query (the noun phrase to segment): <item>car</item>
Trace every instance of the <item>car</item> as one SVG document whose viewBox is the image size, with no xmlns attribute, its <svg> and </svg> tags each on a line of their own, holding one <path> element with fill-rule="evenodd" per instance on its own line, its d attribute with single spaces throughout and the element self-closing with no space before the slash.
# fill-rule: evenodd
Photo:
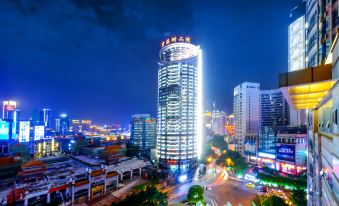
<svg viewBox="0 0 339 206">
<path fill-rule="evenodd" d="M 257 186 L 256 189 L 259 190 L 265 186 L 259 185 L 261 186 Z"/>
<path fill-rule="evenodd" d="M 267 187 L 263 187 L 259 189 L 259 192 L 266 193 L 268 192 L 268 188 Z"/>
</svg>

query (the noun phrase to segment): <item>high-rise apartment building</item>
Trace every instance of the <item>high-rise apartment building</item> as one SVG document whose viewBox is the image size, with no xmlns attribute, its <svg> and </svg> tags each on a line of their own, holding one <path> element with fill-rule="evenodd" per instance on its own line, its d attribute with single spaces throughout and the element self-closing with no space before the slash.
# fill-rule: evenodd
<svg viewBox="0 0 339 206">
<path fill-rule="evenodd" d="M 271 90 L 261 90 L 260 93 L 260 125 L 261 127 L 268 126 L 285 126 L 289 125 L 289 108 L 288 104 L 283 95 L 280 89 L 275 89 Z"/>
<path fill-rule="evenodd" d="M 238 151 L 242 154 L 244 154 L 244 145 L 247 135 L 251 139 L 253 139 L 253 134 L 259 132 L 260 120 L 259 121 L 260 113 L 260 84 L 256 83 L 245 82 L 241 84 L 234 88 L 234 97 L 233 108 L 234 114 L 235 132 L 234 136 L 235 140 L 235 147 L 236 151 Z"/>
<path fill-rule="evenodd" d="M 182 36 L 169 38 L 162 42 L 161 46 L 158 73 L 158 109 L 157 116 L 158 122 L 157 147 L 160 164 L 172 170 L 184 170 L 196 165 L 198 157 L 201 151 L 201 145 L 203 129 L 202 90 L 202 53 L 200 47 L 192 44 L 190 37 L 183 37 Z"/>
<path fill-rule="evenodd" d="M 155 118 L 151 118 L 149 114 L 137 114 L 132 116 L 131 125 L 131 132 L 130 141 L 131 145 L 139 148 L 139 152 L 142 153 L 149 153 L 151 148 L 152 149 L 156 148 L 156 120 Z"/>
</svg>

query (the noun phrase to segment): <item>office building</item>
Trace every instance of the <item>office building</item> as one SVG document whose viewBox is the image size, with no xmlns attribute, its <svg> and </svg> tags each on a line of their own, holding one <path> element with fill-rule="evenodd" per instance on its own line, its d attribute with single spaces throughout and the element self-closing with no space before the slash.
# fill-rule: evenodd
<svg viewBox="0 0 339 206">
<path fill-rule="evenodd" d="M 296 71 L 304 69 L 306 67 L 308 58 L 306 58 L 306 24 L 305 12 L 306 10 L 306 1 L 303 0 L 292 9 L 291 8 L 290 19 L 291 22 L 288 28 L 288 71 Z M 295 126 L 302 125 L 306 125 L 306 110 L 294 110 L 291 106 L 290 111 L 290 117 L 289 124 Z"/>
<path fill-rule="evenodd" d="M 32 128 L 33 127 L 38 125 L 42 125 L 40 121 L 40 111 L 36 109 L 34 109 L 31 114 L 31 118 L 30 119 Z"/>
<path fill-rule="evenodd" d="M 17 105 L 18 104 L 14 101 L 9 100 L 7 101 L 3 101 L 2 119 L 10 119 L 8 112 L 12 110 L 16 109 Z"/>
<path fill-rule="evenodd" d="M 261 127 L 270 126 L 284 126 L 289 125 L 289 107 L 287 102 L 283 96 L 280 90 L 281 89 L 274 89 L 272 90 L 261 90 L 260 93 L 260 123 Z"/>
<path fill-rule="evenodd" d="M 158 73 L 158 105 L 157 118 L 158 122 L 157 147 L 160 165 L 168 167 L 173 171 L 184 170 L 188 168 L 196 166 L 198 157 L 201 153 L 203 126 L 202 93 L 202 52 L 199 46 L 192 44 L 190 37 L 171 37 L 162 42 L 161 46 Z"/>
<path fill-rule="evenodd" d="M 208 143 L 211 139 L 213 135 L 212 128 L 212 112 L 205 112 L 204 115 L 204 123 L 203 144 L 204 144 Z"/>
<path fill-rule="evenodd" d="M 288 126 L 266 127 L 262 127 L 259 134 L 258 147 L 258 165 L 262 166 L 266 166 L 284 173 L 296 175 L 306 171 L 307 132 L 306 124 L 301 126 Z"/>
<path fill-rule="evenodd" d="M 246 136 L 251 137 L 253 136 L 253 133 L 259 133 L 259 127 L 260 123 L 259 119 L 260 111 L 260 103 L 259 105 L 260 97 L 260 84 L 256 83 L 245 82 L 241 84 L 234 88 L 234 95 L 233 106 L 234 116 L 235 132 L 234 136 L 235 140 L 235 149 L 242 154 L 244 154 L 244 145 Z"/>
<path fill-rule="evenodd" d="M 273 169 L 275 169 L 276 149 L 276 132 L 273 127 L 261 127 L 259 134 L 258 143 L 258 164 L 262 166 L 267 166 Z"/>
<path fill-rule="evenodd" d="M 61 113 L 60 118 L 55 119 L 55 126 L 56 132 L 62 135 L 68 134 L 69 133 L 70 125 L 70 120 L 67 115 L 68 114 L 62 114 Z"/>
<path fill-rule="evenodd" d="M 56 119 L 55 120 L 55 130 L 58 134 L 60 131 L 60 119 L 58 118 Z"/>
<path fill-rule="evenodd" d="M 212 112 L 212 116 L 211 125 L 213 134 L 218 135 L 225 135 L 225 127 L 227 120 L 227 116 L 225 112 L 217 110 L 215 110 Z"/>
<path fill-rule="evenodd" d="M 293 127 L 280 127 L 276 128 L 276 169 L 284 173 L 292 174 L 296 175 L 306 171 L 306 166 L 307 166 L 306 162 L 307 140 L 307 129 L 305 125 L 301 126 Z"/>
<path fill-rule="evenodd" d="M 291 11 L 290 15 L 290 19 L 291 23 L 288 27 L 288 71 L 295 71 L 300 70 L 305 68 L 306 62 L 306 29 L 305 10 L 306 8 L 305 1 L 302 1 L 302 2 L 294 7 Z"/>
<path fill-rule="evenodd" d="M 149 155 L 151 149 L 157 148 L 156 147 L 156 120 L 155 118 L 151 118 L 149 114 L 137 114 L 132 116 L 131 125 L 131 132 L 130 141 L 131 145 L 137 147 L 142 155 Z"/>
<path fill-rule="evenodd" d="M 21 110 L 17 109 L 17 103 L 14 101 L 8 100 L 10 101 L 3 101 L 3 110 L 2 119 L 8 122 L 10 122 L 12 131 L 11 134 L 11 139 L 16 139 L 18 134 L 19 134 L 19 129 L 20 115 L 20 111 Z"/>
<path fill-rule="evenodd" d="M 289 107 L 290 111 L 289 112 L 289 125 L 293 126 L 306 125 L 307 121 L 306 110 L 295 110 L 293 107 Z"/>
<path fill-rule="evenodd" d="M 91 126 L 91 120 L 81 120 L 82 131 L 89 131 Z"/>
<path fill-rule="evenodd" d="M 78 133 L 82 131 L 82 126 L 80 124 L 80 120 L 73 119 L 72 118 L 71 123 L 70 131 L 74 133 Z"/>
<path fill-rule="evenodd" d="M 51 125 L 50 126 L 51 122 L 51 110 L 49 109 L 42 109 L 40 112 L 40 121 L 39 121 L 41 125 L 44 125 L 46 129 L 49 129 Z"/>
</svg>

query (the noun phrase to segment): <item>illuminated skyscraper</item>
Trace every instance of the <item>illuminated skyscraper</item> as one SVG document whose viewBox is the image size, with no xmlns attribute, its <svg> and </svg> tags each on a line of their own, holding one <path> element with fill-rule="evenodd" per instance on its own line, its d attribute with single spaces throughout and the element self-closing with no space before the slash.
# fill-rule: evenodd
<svg viewBox="0 0 339 206">
<path fill-rule="evenodd" d="M 285 126 L 289 125 L 289 108 L 288 104 L 283 95 L 280 89 L 274 89 L 270 90 L 261 90 L 260 93 L 260 125 L 261 127 L 268 126 Z"/>
<path fill-rule="evenodd" d="M 50 117 L 51 110 L 49 109 L 42 109 L 40 112 L 40 124 L 45 126 L 46 130 L 48 128 L 50 128 L 51 115 Z"/>
<path fill-rule="evenodd" d="M 82 131 L 89 131 L 91 126 L 91 120 L 81 120 L 81 123 Z"/>
<path fill-rule="evenodd" d="M 82 131 L 81 125 L 80 124 L 80 120 L 72 119 L 71 121 L 71 125 L 70 130 L 74 133 L 80 133 L 78 132 Z"/>
<path fill-rule="evenodd" d="M 17 103 L 14 101 L 8 100 L 10 101 L 3 101 L 3 108 L 2 115 L 2 119 L 9 119 L 9 114 L 8 112 L 12 110 L 16 109 Z"/>
<path fill-rule="evenodd" d="M 256 83 L 245 82 L 241 84 L 234 88 L 234 98 L 233 103 L 235 130 L 234 139 L 235 137 L 235 149 L 242 154 L 244 154 L 244 146 L 246 138 L 247 137 L 251 138 L 252 141 L 255 134 L 259 132 L 259 128 L 260 122 L 259 123 L 260 109 L 259 103 L 260 95 L 260 84 Z"/>
<path fill-rule="evenodd" d="M 225 112 L 217 110 L 216 110 L 212 112 L 212 118 L 211 125 L 213 134 L 220 135 L 224 135 L 225 133 L 225 127 L 227 119 L 227 116 Z"/>
<path fill-rule="evenodd" d="M 155 118 L 151 118 L 149 114 L 137 114 L 132 116 L 131 127 L 131 134 L 130 141 L 131 145 L 138 147 L 140 152 L 143 153 L 149 153 L 150 149 L 154 149 L 156 146 L 156 120 Z"/>
<path fill-rule="evenodd" d="M 55 119 L 56 132 L 57 132 L 63 135 L 67 134 L 69 132 L 70 124 L 70 120 L 66 114 L 61 114 L 59 119 Z"/>
<path fill-rule="evenodd" d="M 290 17 L 292 22 L 291 23 L 288 28 L 288 70 L 290 71 L 294 71 L 304 69 L 306 64 L 306 33 L 305 10 L 305 2 L 302 2 L 302 3 L 293 8 L 291 11 Z"/>
<path fill-rule="evenodd" d="M 166 166 L 174 170 L 184 170 L 196 165 L 198 157 L 201 151 L 201 145 L 203 128 L 202 91 L 202 52 L 199 46 L 193 45 L 189 37 L 171 37 L 164 41 L 161 46 L 158 74 L 158 132 L 157 145 L 159 160 L 161 165 Z"/>
</svg>

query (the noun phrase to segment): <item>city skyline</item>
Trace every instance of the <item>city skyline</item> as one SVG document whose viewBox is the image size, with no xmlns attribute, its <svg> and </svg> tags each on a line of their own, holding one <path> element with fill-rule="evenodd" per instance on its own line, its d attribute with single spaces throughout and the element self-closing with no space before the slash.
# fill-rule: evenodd
<svg viewBox="0 0 339 206">
<path fill-rule="evenodd" d="M 12 99 L 18 102 L 18 106 L 23 112 L 21 117 L 27 119 L 33 109 L 50 108 L 54 117 L 64 112 L 77 119 L 92 119 L 100 123 L 128 122 L 131 115 L 135 113 L 149 113 L 154 117 L 156 113 L 156 95 L 157 69 L 156 64 L 161 41 L 171 35 L 189 35 L 194 43 L 201 45 L 204 51 L 204 86 L 205 102 L 216 101 L 219 109 L 224 110 L 229 114 L 232 110 L 232 91 L 235 86 L 245 81 L 260 82 L 262 89 L 277 89 L 277 74 L 287 70 L 287 29 L 290 10 L 298 1 L 281 2 L 263 1 L 254 3 L 249 1 L 209 3 L 203 1 L 195 2 L 187 1 L 174 3 L 168 4 L 161 2 L 146 5 L 143 1 L 133 5 L 130 1 L 116 3 L 64 1 L 58 4 L 51 2 L 39 4 L 18 1 L 17 3 L 5 2 L 0 5 L 0 25 L 7 27 L 1 34 L 0 64 L 3 74 L 0 78 L 3 86 L 3 99 Z M 240 70 L 246 71 L 241 77 L 235 74 Z M 262 44 L 266 39 L 270 39 L 271 44 Z M 264 78 L 264 73 L 276 78 Z M 228 84 L 214 84 L 214 82 L 225 82 Z M 122 19 L 119 24 L 114 19 Z M 259 50 L 261 55 L 253 55 Z M 244 51 L 245 46 L 252 49 Z M 76 17 L 71 11 L 77 11 Z M 149 78 L 138 78 L 145 75 Z M 246 11 L 246 16 L 240 11 Z M 250 29 L 251 35 L 247 34 Z"/>
</svg>

